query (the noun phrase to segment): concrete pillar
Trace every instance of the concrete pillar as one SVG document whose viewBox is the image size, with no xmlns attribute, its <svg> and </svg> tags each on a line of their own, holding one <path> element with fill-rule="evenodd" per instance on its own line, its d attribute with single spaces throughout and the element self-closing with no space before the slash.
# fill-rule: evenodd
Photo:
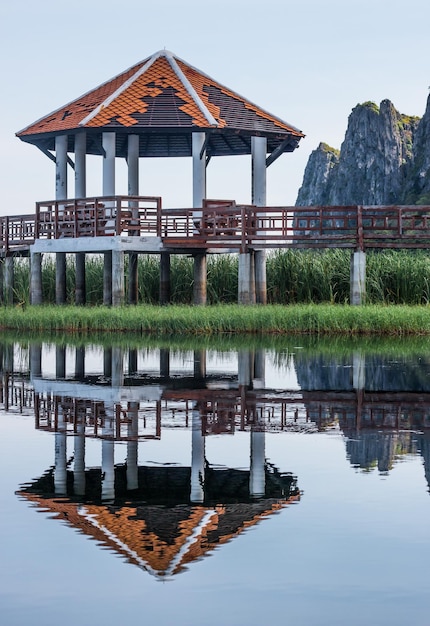
<svg viewBox="0 0 430 626">
<path fill-rule="evenodd" d="M 86 132 L 82 132 L 75 135 L 75 198 L 86 198 Z"/>
<path fill-rule="evenodd" d="M 255 296 L 255 278 L 254 255 L 252 251 L 248 253 L 240 253 L 238 261 L 238 304 L 255 304 L 256 299 Z"/>
<path fill-rule="evenodd" d="M 128 298 L 129 304 L 138 304 L 138 253 L 129 253 L 128 258 L 129 258 L 128 267 Z"/>
<path fill-rule="evenodd" d="M 115 166 L 116 144 L 116 136 L 115 132 L 103 132 L 102 135 L 103 157 L 103 180 L 102 184 L 104 196 L 111 196 L 115 195 Z"/>
<path fill-rule="evenodd" d="M 205 464 L 205 441 L 202 432 L 202 426 L 199 408 L 195 407 L 192 413 L 192 448 L 191 471 L 191 482 L 190 501 L 193 503 L 203 503 L 204 499 Z"/>
<path fill-rule="evenodd" d="M 103 304 L 107 306 L 112 305 L 112 252 L 108 251 L 104 253 L 104 259 L 103 282 Z"/>
<path fill-rule="evenodd" d="M 126 470 L 127 490 L 129 491 L 138 489 L 138 416 L 139 402 L 130 402 L 128 405 L 128 417 L 129 421 L 128 426 L 127 457 Z"/>
<path fill-rule="evenodd" d="M 249 486 L 251 498 L 262 498 L 265 494 L 265 432 L 258 430 L 252 430 L 250 434 L 250 484 Z"/>
<path fill-rule="evenodd" d="M 75 301 L 76 305 L 86 305 L 86 278 L 85 253 L 80 252 L 75 254 Z"/>
<path fill-rule="evenodd" d="M 57 346 L 55 354 L 56 378 L 59 379 L 65 379 L 66 375 L 66 348 L 63 346 Z"/>
<path fill-rule="evenodd" d="M 115 250 L 112 253 L 112 306 L 120 306 L 124 304 L 125 289 L 124 282 L 124 252 Z"/>
<path fill-rule="evenodd" d="M 57 252 L 55 256 L 56 262 L 56 275 L 55 279 L 56 301 L 56 305 L 61 305 L 66 303 L 67 296 L 66 287 L 66 254 L 62 252 Z"/>
<path fill-rule="evenodd" d="M 350 281 L 350 305 L 361 305 L 365 303 L 366 293 L 366 254 L 362 251 L 356 251 L 351 256 Z"/>
<path fill-rule="evenodd" d="M 171 262 L 170 254 L 166 252 L 162 252 L 160 256 L 160 304 L 164 305 L 170 303 L 171 291 Z"/>
<path fill-rule="evenodd" d="M 38 253 L 32 253 L 30 259 L 30 303 L 33 305 L 41 305 L 43 302 L 43 295 L 42 272 L 42 254 Z"/>
<path fill-rule="evenodd" d="M 135 196 L 139 194 L 139 135 L 128 135 L 127 159 L 128 171 L 128 195 Z M 138 300 L 138 255 L 132 251 L 129 255 L 128 275 L 129 287 L 129 304 L 137 304 Z M 129 201 L 130 206 L 133 218 L 137 221 L 139 216 L 138 202 Z M 132 230 L 128 234 L 134 234 Z"/>
<path fill-rule="evenodd" d="M 67 495 L 67 441 L 66 424 L 61 406 L 59 406 L 58 413 L 58 422 L 57 431 L 55 434 L 55 455 L 54 478 L 54 491 L 56 495 Z"/>
<path fill-rule="evenodd" d="M 128 135 L 127 159 L 128 173 L 128 195 L 134 196 L 139 194 L 139 135 Z"/>
<path fill-rule="evenodd" d="M 207 301 L 207 257 L 205 253 L 194 255 L 194 270 L 193 293 L 193 301 L 194 305 L 205 305 Z"/>
<path fill-rule="evenodd" d="M 68 139 L 67 135 L 59 135 L 55 137 L 55 151 L 56 155 L 55 159 L 56 167 L 56 200 L 62 200 L 68 198 L 67 179 L 67 149 Z"/>
<path fill-rule="evenodd" d="M 7 305 L 12 305 L 14 297 L 14 256 L 9 256 L 5 258 L 4 265 L 4 300 Z"/>
<path fill-rule="evenodd" d="M 206 150 L 201 154 L 204 144 L 206 138 L 205 133 L 197 132 L 193 132 L 192 137 L 193 183 L 193 208 L 202 208 L 203 201 L 206 197 Z M 197 217 L 202 214 L 200 213 L 196 212 Z"/>
<path fill-rule="evenodd" d="M 266 167 L 267 139 L 264 137 L 251 137 L 252 168 L 252 204 L 259 206 L 267 206 L 266 191 L 267 184 L 266 181 Z M 255 253 L 255 281 L 256 303 L 263 304 L 267 303 L 266 259 L 266 254 L 265 250 L 257 250 Z"/>
</svg>

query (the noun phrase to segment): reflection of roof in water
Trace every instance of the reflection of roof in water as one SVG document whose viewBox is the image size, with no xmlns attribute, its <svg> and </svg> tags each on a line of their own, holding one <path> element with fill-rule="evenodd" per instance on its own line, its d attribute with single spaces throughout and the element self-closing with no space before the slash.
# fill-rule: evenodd
<svg viewBox="0 0 430 626">
<path fill-rule="evenodd" d="M 266 492 L 263 498 L 253 501 L 249 495 L 249 471 L 229 469 L 206 470 L 205 490 L 206 494 L 205 504 L 195 505 L 189 503 L 190 469 L 181 467 L 139 467 L 139 489 L 128 493 L 124 493 L 125 467 L 117 466 L 115 474 L 116 500 L 111 504 L 102 503 L 100 496 L 101 470 L 97 468 L 86 471 L 86 493 L 84 497 L 54 495 L 53 470 L 21 489 L 18 494 L 42 510 L 56 514 L 54 518 L 66 521 L 76 529 L 124 556 L 130 562 L 160 577 L 176 574 L 183 570 L 184 566 L 233 538 L 247 528 L 256 524 L 269 515 L 278 511 L 288 504 L 298 500 L 300 496 L 294 476 L 287 474 L 281 474 L 275 470 L 266 471 Z M 68 491 L 73 492 L 72 472 L 68 472 Z"/>
</svg>

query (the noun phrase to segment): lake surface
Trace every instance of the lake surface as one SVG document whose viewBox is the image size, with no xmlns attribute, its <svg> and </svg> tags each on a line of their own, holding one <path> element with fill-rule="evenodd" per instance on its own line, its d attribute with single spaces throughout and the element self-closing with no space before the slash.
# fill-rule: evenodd
<svg viewBox="0 0 430 626">
<path fill-rule="evenodd" d="M 430 559 L 430 347 L 426 339 L 350 343 L 299 339 L 264 342 L 225 340 L 219 344 L 141 343 L 68 345 L 4 338 L 0 345 L 1 623 L 6 625 L 139 624 L 199 626 L 281 624 L 301 626 L 430 624 L 428 570 Z"/>
</svg>

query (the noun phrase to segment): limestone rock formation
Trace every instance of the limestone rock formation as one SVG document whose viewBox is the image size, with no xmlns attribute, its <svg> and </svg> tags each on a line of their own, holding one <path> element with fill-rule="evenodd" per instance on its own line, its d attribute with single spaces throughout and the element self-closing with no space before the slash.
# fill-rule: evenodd
<svg viewBox="0 0 430 626">
<path fill-rule="evenodd" d="M 389 100 L 382 101 L 379 107 L 374 102 L 366 102 L 355 107 L 350 114 L 345 138 L 339 152 L 323 143 L 311 154 L 304 174 L 303 184 L 299 191 L 295 206 L 326 205 L 347 205 L 351 204 L 380 205 L 398 203 L 422 204 L 430 202 L 430 96 L 423 119 L 399 113 Z"/>
</svg>

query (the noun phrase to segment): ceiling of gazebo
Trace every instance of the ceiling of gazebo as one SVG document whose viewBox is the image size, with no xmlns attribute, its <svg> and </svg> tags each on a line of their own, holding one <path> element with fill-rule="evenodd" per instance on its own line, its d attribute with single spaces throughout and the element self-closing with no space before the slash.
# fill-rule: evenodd
<svg viewBox="0 0 430 626">
<path fill-rule="evenodd" d="M 193 132 L 203 132 L 207 134 L 206 149 L 208 156 L 222 156 L 251 153 L 251 136 L 267 136 L 268 152 L 276 151 L 277 155 L 294 150 L 303 136 L 302 132 L 222 85 L 166 50 L 162 50 L 68 104 L 45 116 L 17 133 L 19 139 L 36 145 L 44 151 L 55 149 L 55 135 L 68 134 L 68 152 L 74 152 L 74 138 L 77 133 L 85 131 L 87 135 L 87 154 L 102 154 L 102 132 L 116 131 L 116 155 L 124 158 L 127 153 L 127 139 L 129 134 L 139 134 L 139 154 L 143 157 L 191 156 L 191 137 Z"/>
</svg>

